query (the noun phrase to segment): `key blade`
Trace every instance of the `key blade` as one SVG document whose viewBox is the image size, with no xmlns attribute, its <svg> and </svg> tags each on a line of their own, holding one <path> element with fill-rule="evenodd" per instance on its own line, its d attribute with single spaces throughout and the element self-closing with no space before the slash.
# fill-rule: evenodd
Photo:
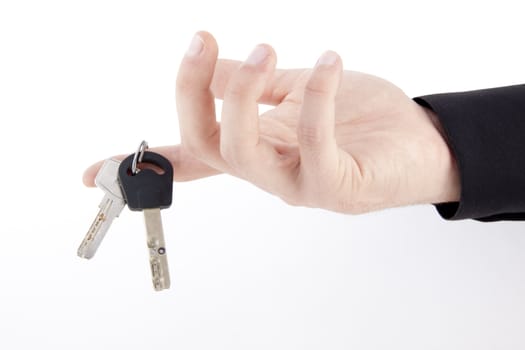
<svg viewBox="0 0 525 350">
<path fill-rule="evenodd" d="M 126 204 L 118 182 L 118 169 L 121 161 L 113 159 L 106 159 L 102 165 L 95 179 L 95 184 L 106 193 L 105 194 L 99 206 L 100 209 L 92 224 L 79 247 L 76 254 L 80 257 L 88 259 L 92 258 L 95 254 L 114 219 L 119 216 Z"/>
<path fill-rule="evenodd" d="M 122 211 L 125 205 L 125 203 L 113 200 L 109 195 L 105 195 L 99 206 L 100 209 L 92 224 L 77 251 L 77 255 L 82 258 L 90 259 L 94 256 L 113 221 Z"/>
<path fill-rule="evenodd" d="M 165 244 L 164 235 L 160 210 L 158 207 L 153 209 L 144 209 L 143 211 L 145 220 L 147 236 L 147 243 L 149 251 L 150 265 L 151 269 L 153 286 L 156 291 L 160 291 L 165 289 L 169 289 L 170 285 L 170 279 Z"/>
</svg>

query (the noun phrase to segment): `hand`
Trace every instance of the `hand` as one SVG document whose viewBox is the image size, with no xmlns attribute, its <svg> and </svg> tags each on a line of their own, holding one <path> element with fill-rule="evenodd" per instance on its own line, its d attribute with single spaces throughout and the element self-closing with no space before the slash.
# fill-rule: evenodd
<svg viewBox="0 0 525 350">
<path fill-rule="evenodd" d="M 351 71 L 342 71 L 342 60 L 333 51 L 323 54 L 313 69 L 275 70 L 276 55 L 269 45 L 258 45 L 246 61 L 217 60 L 217 44 L 210 34 L 201 31 L 195 37 L 181 64 L 177 81 L 177 103 L 182 143 L 178 146 L 156 149 L 172 160 L 178 180 L 189 180 L 222 172 L 242 178 L 294 205 L 317 207 L 345 213 L 360 213 L 383 208 L 421 203 L 437 203 L 459 200 L 459 178 L 453 157 L 439 130 L 437 119 L 431 112 L 419 106 L 394 85 L 378 77 Z M 224 99 L 220 124 L 216 119 L 214 98 Z M 91 186 L 99 164 L 87 170 L 83 180 Z M 258 103 L 272 104 L 276 108 L 259 115 Z"/>
</svg>

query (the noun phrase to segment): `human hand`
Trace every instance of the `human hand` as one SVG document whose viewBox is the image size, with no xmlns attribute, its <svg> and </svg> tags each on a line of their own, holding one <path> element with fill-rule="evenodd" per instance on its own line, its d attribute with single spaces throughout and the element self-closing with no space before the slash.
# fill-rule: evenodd
<svg viewBox="0 0 525 350">
<path fill-rule="evenodd" d="M 196 36 L 181 64 L 177 81 L 177 103 L 182 145 L 154 149 L 172 160 L 176 180 L 189 180 L 223 172 L 242 178 L 294 205 L 317 207 L 345 213 L 360 213 L 383 208 L 421 203 L 437 203 L 459 200 L 459 180 L 455 162 L 442 135 L 436 118 L 431 112 L 416 104 L 394 85 L 378 77 L 351 71 L 342 71 L 342 60 L 333 52 L 325 52 L 313 69 L 275 70 L 276 56 L 269 45 L 259 45 L 245 62 L 217 59 L 218 46 L 210 34 L 201 31 Z M 84 182 L 91 186 L 99 165 L 95 164 L 85 172 Z M 216 121 L 214 98 L 223 99 L 221 122 Z M 275 108 L 259 115 L 258 103 L 272 104 Z"/>
</svg>

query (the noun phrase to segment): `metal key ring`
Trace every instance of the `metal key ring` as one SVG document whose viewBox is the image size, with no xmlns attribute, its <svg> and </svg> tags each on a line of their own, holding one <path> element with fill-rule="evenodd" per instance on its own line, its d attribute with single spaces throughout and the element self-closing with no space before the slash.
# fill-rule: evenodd
<svg viewBox="0 0 525 350">
<path fill-rule="evenodd" d="M 137 175 L 140 170 L 138 167 L 138 163 L 142 162 L 143 156 L 144 156 L 144 152 L 149 148 L 148 144 L 144 139 L 140 144 L 137 150 L 134 155 L 133 161 L 132 162 L 131 171 L 133 175 Z"/>
</svg>

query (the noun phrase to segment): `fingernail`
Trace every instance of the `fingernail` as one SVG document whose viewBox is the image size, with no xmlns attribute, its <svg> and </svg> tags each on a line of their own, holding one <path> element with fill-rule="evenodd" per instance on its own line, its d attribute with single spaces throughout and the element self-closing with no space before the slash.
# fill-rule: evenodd
<svg viewBox="0 0 525 350">
<path fill-rule="evenodd" d="M 248 65 L 252 65 L 255 66 L 260 64 L 263 63 L 270 53 L 267 47 L 263 45 L 257 45 L 245 61 L 244 63 Z"/>
<path fill-rule="evenodd" d="M 336 53 L 332 51 L 327 51 L 321 55 L 316 64 L 316 66 L 322 66 L 320 65 L 330 66 L 335 64 L 337 60 L 337 56 L 338 57 Z"/>
<path fill-rule="evenodd" d="M 201 37 L 197 34 L 195 34 L 186 52 L 186 56 L 191 57 L 195 57 L 199 55 L 203 50 L 204 46 L 204 43 Z"/>
</svg>

